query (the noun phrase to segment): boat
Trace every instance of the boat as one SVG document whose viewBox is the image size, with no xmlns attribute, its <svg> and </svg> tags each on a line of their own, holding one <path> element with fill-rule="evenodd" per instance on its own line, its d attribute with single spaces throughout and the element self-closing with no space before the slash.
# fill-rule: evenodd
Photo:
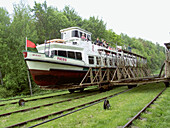
<svg viewBox="0 0 170 128">
<path fill-rule="evenodd" d="M 42 44 L 35 46 L 38 52 L 34 52 L 26 51 L 23 52 L 25 61 L 32 76 L 36 84 L 43 88 L 69 89 L 71 89 L 75 85 L 79 85 L 82 80 L 86 74 L 89 68 L 102 67 L 102 70 L 105 70 L 107 68 L 111 68 L 114 70 L 116 69 L 118 60 L 122 58 L 127 58 L 127 60 L 134 60 L 134 63 L 132 65 L 131 61 L 126 61 L 126 65 L 132 66 L 136 65 L 137 56 L 143 58 L 143 63 L 146 63 L 145 59 L 141 56 L 121 49 L 112 48 L 101 45 L 95 44 L 91 39 L 92 33 L 78 27 L 70 27 L 65 29 L 60 30 L 61 34 L 61 39 L 54 39 L 46 41 Z M 86 38 L 81 38 L 83 36 Z"/>
</svg>

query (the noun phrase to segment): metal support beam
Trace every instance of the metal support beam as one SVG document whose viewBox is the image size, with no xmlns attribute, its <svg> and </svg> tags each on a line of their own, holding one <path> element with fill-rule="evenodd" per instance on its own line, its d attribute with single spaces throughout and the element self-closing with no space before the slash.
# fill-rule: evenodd
<svg viewBox="0 0 170 128">
<path fill-rule="evenodd" d="M 31 97 L 33 95 L 32 90 L 31 80 L 30 79 L 29 70 L 27 70 L 28 80 L 29 81 L 30 93 Z"/>
</svg>

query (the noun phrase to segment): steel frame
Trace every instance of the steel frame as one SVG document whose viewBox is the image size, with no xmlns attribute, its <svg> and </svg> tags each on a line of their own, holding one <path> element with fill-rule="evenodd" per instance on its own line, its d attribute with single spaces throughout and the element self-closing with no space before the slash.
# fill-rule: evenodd
<svg viewBox="0 0 170 128">
<path fill-rule="evenodd" d="M 122 85 L 122 80 L 123 80 L 125 84 L 127 80 L 130 85 L 132 84 L 133 86 L 132 80 L 134 81 L 135 79 L 135 82 L 142 79 L 143 78 L 147 78 L 151 77 L 151 72 L 145 62 L 146 60 L 147 59 L 137 56 L 133 56 L 135 57 L 135 61 L 133 57 L 133 59 L 129 59 L 123 55 L 124 56 L 118 56 L 120 55 L 116 54 L 116 61 L 117 67 L 90 67 L 86 74 L 82 80 L 80 84 L 81 88 L 82 87 L 89 85 L 99 85 L 99 88 L 105 86 L 110 87 L 108 86 L 118 85 L 119 81 Z M 131 54 L 126 54 L 126 56 L 130 55 Z M 114 60 L 113 57 L 112 60 Z"/>
</svg>

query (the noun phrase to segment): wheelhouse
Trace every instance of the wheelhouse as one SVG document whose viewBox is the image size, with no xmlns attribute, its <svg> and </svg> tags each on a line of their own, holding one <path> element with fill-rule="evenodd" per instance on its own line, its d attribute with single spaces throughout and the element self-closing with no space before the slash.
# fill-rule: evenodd
<svg viewBox="0 0 170 128">
<path fill-rule="evenodd" d="M 85 30 L 78 27 L 71 27 L 69 28 L 68 28 L 60 30 L 61 34 L 61 39 L 65 40 L 76 39 L 81 39 L 81 38 L 84 33 L 85 38 L 89 41 L 91 41 L 91 34 L 93 34 Z"/>
</svg>

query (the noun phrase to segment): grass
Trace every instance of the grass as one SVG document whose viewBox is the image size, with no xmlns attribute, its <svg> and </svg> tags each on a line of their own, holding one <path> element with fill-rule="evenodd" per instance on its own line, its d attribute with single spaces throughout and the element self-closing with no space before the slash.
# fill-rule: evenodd
<svg viewBox="0 0 170 128">
<path fill-rule="evenodd" d="M 17 96 L 3 98 L 1 94 L 0 96 L 0 100 L 11 100 L 16 98 L 20 98 L 25 97 L 23 98 L 28 97 L 32 97 L 40 95 L 44 95 L 52 93 L 60 92 L 61 91 L 65 91 L 63 90 L 44 90 L 37 88 L 39 89 L 35 92 L 33 92 L 33 96 L 21 94 L 22 95 L 15 95 Z M 2 88 L 1 86 L 0 89 L 2 92 L 4 90 L 1 90 Z M 4 91 L 3 93 L 5 93 Z M 8 92 L 8 91 L 7 90 L 7 92 Z"/>
<path fill-rule="evenodd" d="M 59 101 L 68 99 L 78 97 L 83 95 L 87 95 L 87 92 L 82 92 L 84 93 L 71 93 L 73 94 L 68 93 L 68 95 L 61 96 L 49 98 L 47 99 L 42 99 L 34 101 L 30 101 L 25 103 L 25 106 L 20 107 L 18 104 L 8 104 L 4 106 L 1 106 L 0 109 L 0 114 L 9 112 L 19 110 L 28 108 L 37 106 L 45 104 L 47 104 Z M 52 96 L 55 94 L 47 94 L 49 95 L 42 96 L 40 97 L 51 96 Z M 89 91 L 88 95 L 89 93 L 91 94 L 95 93 L 94 94 L 97 92 L 92 92 L 90 93 Z M 33 99 L 31 98 L 26 98 L 29 99 Z M 57 93 L 57 95 L 59 94 L 61 93 Z M 39 98 L 40 96 L 38 97 L 36 98 Z"/>
<path fill-rule="evenodd" d="M 25 100 L 39 98 L 44 97 L 57 95 L 66 93 L 70 93 L 67 91 L 58 91 L 60 92 L 56 92 L 42 95 L 38 95 L 30 97 L 30 96 L 22 98 L 24 97 L 22 96 L 18 96 L 13 98 L 20 98 L 18 99 L 13 99 L 14 100 L 10 99 L 11 100 L 5 99 L 7 100 L 9 101 L 1 101 L 0 104 L 2 104 L 6 103 L 4 104 L 13 102 L 18 101 L 20 100 L 19 99 L 23 99 Z"/>
<path fill-rule="evenodd" d="M 52 93 L 46 93 L 48 94 L 43 93 L 45 94 L 39 94 L 38 96 L 38 94 L 31 96 L 21 96 L 11 97 L 4 99 L 0 99 L 1 100 L 6 100 L 11 99 L 8 101 L 0 101 L 0 104 L 9 103 L 17 101 L 20 101 L 18 100 L 22 98 L 25 100 L 39 98 L 44 97 L 57 95 L 62 94 L 69 93 L 68 90 L 57 90 L 56 92 L 52 91 L 50 92 Z M 98 87 L 94 86 L 89 86 L 91 87 L 86 88 L 86 90 L 96 89 Z M 15 99 L 15 98 L 19 98 L 19 99 Z"/>
<path fill-rule="evenodd" d="M 126 90 L 124 89 L 128 87 L 122 87 L 120 88 L 116 88 L 113 90 L 106 92 L 102 93 L 98 93 L 100 94 L 94 96 L 90 96 L 88 97 L 75 100 L 69 102 L 65 102 L 60 104 L 56 104 L 51 106 L 46 107 L 42 107 L 39 109 L 34 110 L 22 113 L 18 113 L 10 115 L 11 116 L 1 117 L 0 120 L 4 123 L 0 123 L 0 127 L 4 127 L 17 123 L 31 119 L 45 115 L 51 113 L 65 109 L 75 106 L 91 101 L 105 96 L 110 95 L 117 92 L 124 90 Z M 71 98 L 74 96 L 66 96 L 68 97 L 64 97 L 67 98 Z M 59 97 L 60 100 L 63 97 Z M 74 95 L 76 94 L 72 94 L 70 95 Z"/>
<path fill-rule="evenodd" d="M 122 126 L 127 123 L 129 119 L 133 117 L 139 111 L 151 100 L 164 88 L 164 84 L 147 84 L 149 85 L 144 85 L 134 89 L 130 91 L 110 99 L 109 100 L 112 107 L 111 110 L 103 110 L 103 103 L 100 103 L 91 107 L 75 113 L 70 115 L 48 123 L 44 124 L 38 127 L 44 128 L 48 127 L 49 128 L 57 127 L 64 128 L 115 128 L 119 126 Z M 43 121 L 35 121 L 37 122 L 30 123 L 25 126 L 26 127 L 42 122 Z M 48 119 L 55 117 L 53 116 Z"/>
<path fill-rule="evenodd" d="M 59 128 L 57 127 L 64 128 L 87 128 L 92 127 L 103 128 L 112 128 L 120 126 L 122 126 L 127 123 L 129 119 L 133 117 L 138 112 L 149 102 L 164 88 L 164 84 L 160 83 L 158 84 L 149 84 L 140 86 L 118 96 L 109 99 L 109 101 L 111 105 L 111 109 L 109 110 L 103 110 L 103 103 L 100 103 L 88 108 L 65 117 L 60 118 L 60 119 L 49 122 L 38 127 L 49 128 L 54 128 L 52 127 Z M 121 91 L 127 89 L 127 87 L 119 87 L 121 88 L 116 88 L 110 91 L 98 94 L 97 95 L 79 99 L 68 102 L 57 104 L 47 107 L 42 107 L 39 109 L 34 110 L 22 113 L 13 114 L 9 116 L 3 117 L 0 118 L 0 127 L 4 127 L 17 123 L 38 117 L 51 113 L 69 108 L 75 106 L 95 100 Z M 42 122 L 42 120 L 39 121 L 31 122 L 24 126 L 22 127 L 27 127 Z M 69 96 L 63 97 L 65 96 L 58 97 L 58 101 L 59 100 L 66 98 L 72 98 L 76 94 L 72 94 Z M 50 99 L 46 100 L 48 99 L 44 100 L 41 100 L 43 105 L 44 103 L 42 102 L 46 102 Z M 50 119 L 55 117 L 57 116 L 52 116 L 47 119 Z M 51 99 L 50 97 L 51 101 L 55 100 L 57 99 Z M 14 110 L 17 108 L 14 108 L 10 110 Z M 28 105 L 27 102 L 25 107 Z M 9 106 L 9 108 L 11 107 L 13 106 Z M 2 108 L 1 106 L 0 109 Z"/>
<path fill-rule="evenodd" d="M 142 116 L 140 117 L 147 119 L 145 120 L 136 120 L 134 123 L 134 125 L 139 126 L 141 128 L 170 128 L 170 101 L 169 103 L 170 99 L 170 88 L 167 88 L 163 94 L 154 102 L 155 103 L 150 106 L 152 107 L 147 109 L 147 113 L 142 114 Z"/>
</svg>

